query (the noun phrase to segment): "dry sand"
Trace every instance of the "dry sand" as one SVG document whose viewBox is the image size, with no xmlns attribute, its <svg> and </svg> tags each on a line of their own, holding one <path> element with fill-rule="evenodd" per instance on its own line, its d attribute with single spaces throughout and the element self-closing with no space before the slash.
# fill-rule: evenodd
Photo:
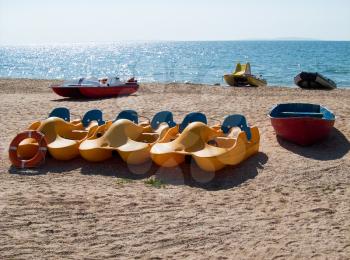
<svg viewBox="0 0 350 260">
<path fill-rule="evenodd" d="M 191 85 L 144 84 L 137 93 L 128 97 L 83 101 L 60 98 L 48 89 L 49 80 L 18 80 L 0 79 L 1 105 L 1 122 L 0 143 L 1 147 L 0 184 L 0 259 L 28 258 L 179 258 L 291 259 L 309 258 L 350 259 L 350 158 L 349 154 L 350 122 L 350 90 L 318 91 L 307 91 L 295 88 L 264 88 L 252 89 Z M 245 114 L 251 125 L 258 125 L 261 133 L 261 148 L 259 153 L 236 167 L 228 167 L 216 174 L 200 172 L 195 165 L 189 163 L 175 169 L 160 169 L 151 163 L 138 167 L 129 167 L 117 158 L 103 163 L 91 164 L 79 158 L 69 162 L 59 162 L 49 158 L 44 166 L 33 172 L 21 172 L 11 168 L 7 156 L 7 148 L 12 138 L 32 121 L 45 118 L 51 109 L 60 106 L 69 107 L 74 113 L 82 115 L 88 109 L 101 108 L 108 119 L 112 119 L 121 109 L 136 109 L 140 114 L 150 117 L 158 111 L 165 109 L 173 111 L 177 122 L 189 111 L 202 111 L 211 119 L 209 123 L 214 124 L 228 114 L 239 113 Z M 337 117 L 334 130 L 329 139 L 320 144 L 304 148 L 277 139 L 266 115 L 269 109 L 275 104 L 288 101 L 321 103 L 334 111 Z M 144 183 L 153 174 L 167 184 L 159 189 Z"/>
</svg>

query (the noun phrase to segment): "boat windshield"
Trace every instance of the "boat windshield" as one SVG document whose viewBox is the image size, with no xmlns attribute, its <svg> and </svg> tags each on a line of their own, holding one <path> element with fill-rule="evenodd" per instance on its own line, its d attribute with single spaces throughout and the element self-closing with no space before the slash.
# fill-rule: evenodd
<svg viewBox="0 0 350 260">
<path fill-rule="evenodd" d="M 102 86 L 117 85 L 122 83 L 118 77 L 107 77 L 99 79 L 95 77 L 89 77 L 85 78 L 78 78 L 70 80 L 64 81 L 63 86 Z"/>
<path fill-rule="evenodd" d="M 65 86 L 80 85 L 84 78 L 75 78 L 77 79 L 65 80 L 63 84 Z"/>
<path fill-rule="evenodd" d="M 122 83 L 119 78 L 120 77 L 112 77 L 108 78 L 108 84 L 113 85 L 118 85 Z"/>
</svg>

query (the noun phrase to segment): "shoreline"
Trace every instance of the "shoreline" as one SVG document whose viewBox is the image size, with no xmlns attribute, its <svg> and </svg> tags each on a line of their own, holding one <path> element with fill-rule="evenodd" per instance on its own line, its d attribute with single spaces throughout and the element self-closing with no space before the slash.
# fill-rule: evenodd
<svg viewBox="0 0 350 260">
<path fill-rule="evenodd" d="M 214 84 L 208 83 L 203 83 L 187 82 L 188 81 L 181 82 L 159 82 L 155 81 L 153 82 L 138 82 L 141 86 L 141 84 L 146 85 L 156 84 L 173 85 L 180 85 L 201 86 L 219 87 L 240 88 L 247 88 L 245 87 L 234 87 L 230 86 L 225 83 L 219 83 L 219 82 Z M 64 79 L 56 79 L 34 78 L 18 78 L 4 77 L 0 77 L 0 81 L 27 81 L 25 80 L 32 81 L 46 81 L 54 83 L 59 83 L 64 81 Z M 299 89 L 299 87 L 295 85 L 266 85 L 268 86 L 262 88 L 295 88 Z M 350 90 L 350 86 L 337 86 L 336 90 L 337 89 L 346 90 Z M 312 91 L 319 91 L 317 90 L 309 90 Z M 319 90 L 322 91 L 329 91 L 327 90 Z M 254 87 L 247 87 L 250 88 L 256 88 Z M 219 85 L 216 84 L 221 84 Z"/>
<path fill-rule="evenodd" d="M 0 116 L 3 120 L 0 136 L 1 159 L 0 164 L 0 213 L 2 217 L 0 224 L 0 257 L 6 259 L 14 257 L 25 258 L 30 254 L 32 258 L 132 258 L 136 257 L 145 258 L 223 258 L 233 254 L 237 258 L 310 258 L 314 257 L 338 259 L 346 259 L 349 254 L 350 198 L 350 142 L 350 91 L 346 89 L 336 89 L 331 91 L 305 90 L 299 88 L 279 87 L 244 88 L 185 84 L 141 83 L 139 91 L 129 96 L 115 98 L 79 100 L 59 97 L 48 88 L 49 84 L 60 81 L 27 79 L 0 79 Z M 138 167 L 127 165 L 117 158 L 100 163 L 89 163 L 80 158 L 65 162 L 48 158 L 45 164 L 39 168 L 26 172 L 19 171 L 10 166 L 7 153 L 8 146 L 12 138 L 34 121 L 44 119 L 54 107 L 67 107 L 76 115 L 83 115 L 87 110 L 97 108 L 103 111 L 105 119 L 113 119 L 122 109 L 134 109 L 141 115 L 149 117 L 162 110 L 173 111 L 175 122 L 180 122 L 186 113 L 199 111 L 207 115 L 209 125 L 213 125 L 226 116 L 235 113 L 245 115 L 249 124 L 258 126 L 261 137 L 259 153 L 235 167 L 227 167 L 217 173 L 202 173 L 192 162 L 176 168 L 162 169 L 149 162 Z M 323 142 L 309 147 L 300 147 L 276 138 L 267 113 L 275 104 L 285 102 L 299 102 L 318 103 L 326 106 L 336 114 L 335 126 L 329 138 Z M 150 178 L 158 178 L 165 185 L 157 188 L 147 183 Z"/>
</svg>

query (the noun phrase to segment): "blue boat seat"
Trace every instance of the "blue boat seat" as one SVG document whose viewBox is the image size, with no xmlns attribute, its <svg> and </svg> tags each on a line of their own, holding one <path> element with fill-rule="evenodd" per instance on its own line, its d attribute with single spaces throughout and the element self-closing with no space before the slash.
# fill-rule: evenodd
<svg viewBox="0 0 350 260">
<path fill-rule="evenodd" d="M 85 113 L 84 117 L 83 115 L 82 123 L 84 127 L 88 127 L 91 122 L 95 121 L 99 124 L 97 125 L 102 125 L 106 122 L 103 119 L 103 115 L 101 110 L 95 109 L 93 110 L 91 110 Z"/>
<path fill-rule="evenodd" d="M 68 108 L 64 107 L 59 107 L 54 109 L 50 112 L 50 113 L 48 117 L 57 117 L 62 119 L 68 122 L 70 122 L 70 112 Z"/>
<path fill-rule="evenodd" d="M 222 133 L 228 134 L 231 128 L 235 127 L 239 127 L 242 131 L 246 131 L 245 132 L 249 141 L 251 138 L 251 132 L 250 128 L 247 124 L 246 118 L 242 115 L 234 114 L 235 115 L 230 115 L 225 118 L 222 124 L 221 129 L 224 132 Z"/>
<path fill-rule="evenodd" d="M 151 126 L 153 129 L 157 129 L 161 123 L 166 123 L 170 126 L 168 127 L 172 127 L 176 126 L 176 124 L 173 119 L 173 115 L 172 112 L 168 111 L 163 111 L 156 113 L 153 118 L 151 122 Z"/>
<path fill-rule="evenodd" d="M 322 106 L 318 104 L 302 103 L 282 103 L 284 104 L 279 104 L 272 108 L 269 114 L 270 118 L 279 118 L 302 117 L 308 117 L 319 118 L 323 120 L 335 120 L 335 115 L 329 110 L 325 107 L 322 107 Z"/>
<path fill-rule="evenodd" d="M 194 112 L 187 114 L 180 125 L 179 126 L 179 132 L 181 133 L 190 123 L 195 122 L 201 122 L 207 124 L 207 120 L 206 116 L 202 113 L 198 112 Z"/>
<path fill-rule="evenodd" d="M 323 113 L 311 112 L 289 112 L 285 111 L 287 112 L 282 112 L 280 113 L 284 116 L 293 117 L 312 117 L 321 118 L 323 117 Z"/>
<path fill-rule="evenodd" d="M 124 110 L 120 112 L 114 121 L 114 122 L 120 119 L 127 119 L 135 123 L 136 124 L 138 124 L 138 115 L 136 111 L 132 110 Z"/>
</svg>

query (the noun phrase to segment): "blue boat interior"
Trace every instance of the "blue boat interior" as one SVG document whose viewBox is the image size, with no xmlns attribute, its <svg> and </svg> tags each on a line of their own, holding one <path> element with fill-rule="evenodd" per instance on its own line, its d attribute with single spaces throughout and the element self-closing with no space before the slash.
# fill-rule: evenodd
<svg viewBox="0 0 350 260">
<path fill-rule="evenodd" d="M 173 114 L 169 111 L 161 111 L 154 115 L 151 122 L 151 126 L 153 129 L 157 129 L 161 123 L 166 123 L 170 126 L 168 127 L 172 127 L 176 126 L 176 124 L 173 119 Z"/>
<path fill-rule="evenodd" d="M 195 122 L 201 122 L 207 124 L 207 120 L 206 116 L 202 113 L 198 112 L 194 112 L 187 114 L 180 125 L 179 126 L 179 132 L 181 133 L 190 123 Z"/>
<path fill-rule="evenodd" d="M 68 108 L 64 107 L 59 107 L 54 109 L 50 112 L 50 113 L 48 117 L 57 117 L 62 119 L 68 122 L 70 122 L 70 112 Z"/>
<path fill-rule="evenodd" d="M 317 104 L 299 103 L 287 103 L 285 104 L 280 104 L 276 106 L 271 110 L 270 115 L 273 118 L 280 118 L 305 117 L 320 118 L 326 120 L 334 120 L 335 118 L 334 114 L 326 108 L 321 106 Z"/>
<path fill-rule="evenodd" d="M 234 127 L 238 127 L 243 131 L 245 131 L 248 140 L 251 140 L 251 130 L 249 126 L 248 127 L 246 119 L 243 115 L 233 114 L 235 115 L 230 115 L 225 118 L 222 124 L 221 129 L 225 134 L 229 133 L 230 130 Z"/>
<path fill-rule="evenodd" d="M 114 122 L 120 119 L 127 119 L 135 123 L 136 124 L 138 124 L 139 120 L 138 119 L 138 115 L 136 111 L 132 110 L 125 110 L 121 111 L 113 122 Z"/>
<path fill-rule="evenodd" d="M 103 119 L 103 115 L 101 110 L 95 109 L 93 110 L 91 110 L 85 113 L 84 117 L 83 115 L 82 123 L 84 127 L 88 127 L 91 122 L 95 121 L 99 124 L 97 125 L 102 125 L 106 122 Z"/>
</svg>

